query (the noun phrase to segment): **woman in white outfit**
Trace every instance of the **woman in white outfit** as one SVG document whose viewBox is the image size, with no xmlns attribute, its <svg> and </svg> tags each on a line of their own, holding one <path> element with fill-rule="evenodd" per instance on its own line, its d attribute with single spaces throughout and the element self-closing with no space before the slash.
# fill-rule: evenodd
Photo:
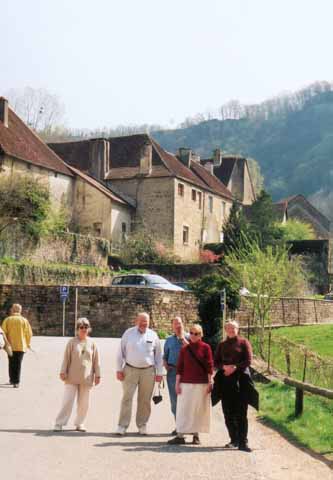
<svg viewBox="0 0 333 480">
<path fill-rule="evenodd" d="M 74 401 L 77 396 L 77 413 L 74 423 L 77 431 L 85 432 L 84 421 L 86 417 L 89 405 L 89 396 L 91 388 L 93 384 L 98 385 L 101 377 L 100 372 L 99 356 L 97 347 L 95 343 L 89 336 L 91 329 L 89 320 L 85 318 L 79 318 L 77 322 L 77 336 L 71 339 L 67 344 L 65 351 L 60 373 L 61 380 L 65 382 L 65 388 L 62 406 L 56 419 L 54 431 L 61 431 L 68 421 L 72 412 Z"/>
</svg>

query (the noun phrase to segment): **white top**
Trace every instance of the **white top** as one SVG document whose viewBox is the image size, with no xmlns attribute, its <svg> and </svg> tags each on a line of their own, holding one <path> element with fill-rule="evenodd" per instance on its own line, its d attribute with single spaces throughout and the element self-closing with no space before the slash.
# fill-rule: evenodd
<svg viewBox="0 0 333 480">
<path fill-rule="evenodd" d="M 155 367 L 157 375 L 162 375 L 163 371 L 163 364 L 161 343 L 156 333 L 152 329 L 147 328 L 144 334 L 140 332 L 137 326 L 135 326 L 126 330 L 122 337 L 117 357 L 117 371 L 122 371 L 126 363 L 134 367 L 143 368 L 151 366 Z"/>
</svg>

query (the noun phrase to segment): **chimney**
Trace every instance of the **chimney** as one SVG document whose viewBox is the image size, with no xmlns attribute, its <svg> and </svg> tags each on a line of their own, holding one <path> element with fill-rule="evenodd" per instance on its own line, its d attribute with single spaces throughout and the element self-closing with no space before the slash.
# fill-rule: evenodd
<svg viewBox="0 0 333 480">
<path fill-rule="evenodd" d="M 200 155 L 192 152 L 191 161 L 195 162 L 200 164 Z"/>
<path fill-rule="evenodd" d="M 106 175 L 109 170 L 110 166 L 110 145 L 108 140 L 102 139 L 91 139 L 89 142 L 89 164 L 88 171 L 89 169 L 89 174 L 99 180 L 105 180 Z"/>
<path fill-rule="evenodd" d="M 222 162 L 222 150 L 220 149 L 215 149 L 213 152 L 213 162 L 214 166 L 220 166 Z"/>
<path fill-rule="evenodd" d="M 3 97 L 0 97 L 0 120 L 4 125 L 4 126 L 8 128 L 8 100 Z"/>
<path fill-rule="evenodd" d="M 211 175 L 214 175 L 214 164 L 211 162 L 206 162 L 204 165 L 205 169 L 208 170 Z"/>
<path fill-rule="evenodd" d="M 181 147 L 183 148 L 179 148 L 177 157 L 186 167 L 190 168 L 192 157 L 192 152 L 190 148 Z"/>
<path fill-rule="evenodd" d="M 151 174 L 152 170 L 152 145 L 150 142 L 146 141 L 143 145 L 141 149 L 140 156 L 140 162 L 139 173 L 142 175 L 147 175 Z"/>
</svg>

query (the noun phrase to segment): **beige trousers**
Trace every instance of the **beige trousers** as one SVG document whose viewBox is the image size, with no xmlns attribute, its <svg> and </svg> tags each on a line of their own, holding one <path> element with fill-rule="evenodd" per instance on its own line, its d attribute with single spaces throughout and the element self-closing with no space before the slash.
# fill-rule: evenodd
<svg viewBox="0 0 333 480">
<path fill-rule="evenodd" d="M 132 411 L 132 405 L 134 394 L 138 386 L 137 408 L 136 417 L 136 424 L 138 428 L 146 425 L 149 419 L 151 411 L 151 402 L 155 381 L 155 368 L 153 367 L 142 369 L 134 368 L 126 365 L 124 371 L 125 377 L 122 383 L 123 389 L 123 394 L 118 425 L 127 428 L 130 423 Z"/>
<path fill-rule="evenodd" d="M 63 400 L 61 408 L 59 413 L 56 419 L 56 425 L 63 426 L 67 424 L 72 412 L 74 401 L 77 396 L 77 412 L 74 424 L 76 427 L 82 426 L 86 417 L 89 405 L 89 394 L 92 386 L 82 385 L 65 384 L 64 391 Z"/>
</svg>

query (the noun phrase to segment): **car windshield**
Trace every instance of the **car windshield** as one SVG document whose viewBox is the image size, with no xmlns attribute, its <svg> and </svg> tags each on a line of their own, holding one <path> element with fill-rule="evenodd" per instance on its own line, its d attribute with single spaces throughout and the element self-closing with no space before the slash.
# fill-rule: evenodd
<svg viewBox="0 0 333 480">
<path fill-rule="evenodd" d="M 149 275 L 148 280 L 150 284 L 169 284 L 170 282 L 164 278 L 160 276 L 156 275 Z"/>
</svg>

